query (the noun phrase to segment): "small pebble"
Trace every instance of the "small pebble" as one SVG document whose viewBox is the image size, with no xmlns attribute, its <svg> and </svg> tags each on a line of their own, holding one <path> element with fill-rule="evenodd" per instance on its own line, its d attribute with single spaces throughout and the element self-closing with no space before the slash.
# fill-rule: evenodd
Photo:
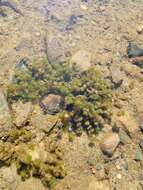
<svg viewBox="0 0 143 190">
<path fill-rule="evenodd" d="M 40 33 L 38 32 L 36 32 L 35 35 L 36 37 L 40 37 Z"/>
<path fill-rule="evenodd" d="M 139 126 L 141 131 L 143 132 L 143 122 L 141 122 Z"/>
<path fill-rule="evenodd" d="M 96 173 L 96 169 L 95 168 L 91 168 L 92 174 L 95 175 Z"/>
<path fill-rule="evenodd" d="M 98 171 L 100 171 L 102 168 L 103 167 L 99 164 L 97 164 L 96 169 Z"/>
<path fill-rule="evenodd" d="M 121 174 L 117 174 L 117 179 L 121 180 L 122 176 Z"/>
<path fill-rule="evenodd" d="M 100 142 L 100 147 L 103 153 L 109 156 L 112 156 L 120 141 L 118 134 L 114 133 L 110 133 L 106 134 L 102 140 L 101 144 Z"/>
<path fill-rule="evenodd" d="M 88 8 L 86 4 L 81 4 L 80 7 L 81 10 L 86 11 Z"/>
<path fill-rule="evenodd" d="M 106 7 L 105 6 L 101 6 L 100 9 L 101 13 L 102 12 L 106 10 Z"/>
<path fill-rule="evenodd" d="M 116 167 L 119 171 L 121 168 L 118 164 Z"/>
<path fill-rule="evenodd" d="M 139 146 L 136 151 L 134 159 L 135 161 L 139 161 L 143 160 L 143 157 L 142 152 Z"/>
<path fill-rule="evenodd" d="M 136 29 L 139 34 L 143 33 L 143 25 L 140 25 L 136 28 L 138 29 Z"/>
<path fill-rule="evenodd" d="M 126 161 L 123 165 L 124 169 L 127 170 L 128 170 L 128 163 Z"/>
<path fill-rule="evenodd" d="M 143 150 L 143 139 L 141 139 L 139 143 L 141 149 Z"/>
</svg>

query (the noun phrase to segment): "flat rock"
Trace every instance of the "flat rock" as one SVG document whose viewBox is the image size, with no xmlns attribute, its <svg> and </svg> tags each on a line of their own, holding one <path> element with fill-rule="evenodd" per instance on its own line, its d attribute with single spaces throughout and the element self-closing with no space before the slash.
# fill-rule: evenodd
<svg viewBox="0 0 143 190">
<path fill-rule="evenodd" d="M 134 160 L 137 161 L 142 161 L 143 159 L 142 151 L 140 147 L 138 147 L 135 154 Z"/>
<path fill-rule="evenodd" d="M 106 190 L 110 190 L 109 182 L 107 180 L 97 181 L 96 180 L 92 181 L 89 185 L 89 186 L 87 190 L 104 190 L 102 189 Z"/>
<path fill-rule="evenodd" d="M 36 129 L 47 133 L 50 132 L 50 131 L 55 124 L 56 126 L 56 124 L 58 120 L 58 116 L 56 115 L 43 114 L 43 113 L 39 106 L 35 106 L 34 111 L 31 117 L 31 122 L 32 126 L 36 128 Z"/>
<path fill-rule="evenodd" d="M 116 125 L 120 128 L 124 129 L 127 133 L 127 134 L 131 136 L 131 137 L 134 136 L 135 132 L 137 132 L 139 129 L 138 121 L 136 121 L 135 117 L 128 111 L 124 112 L 124 115 L 121 116 L 117 116 L 115 120 Z"/>
<path fill-rule="evenodd" d="M 50 64 L 54 65 L 59 64 L 65 62 L 66 62 L 67 59 L 66 54 L 68 48 L 67 47 L 64 43 L 63 39 L 59 36 L 55 37 L 51 37 L 44 42 L 47 44 L 44 44 L 48 47 L 45 47 L 45 50 L 48 56 L 48 57 Z"/>
<path fill-rule="evenodd" d="M 0 89 L 0 138 L 6 135 L 6 134 L 10 129 L 11 131 L 12 125 L 12 120 L 10 112 L 6 98 L 2 89 Z"/>
<path fill-rule="evenodd" d="M 85 50 L 80 50 L 77 52 L 71 57 L 70 64 L 71 67 L 75 68 L 81 72 L 88 70 L 91 65 L 91 53 Z"/>
<path fill-rule="evenodd" d="M 20 176 L 19 177 L 17 173 L 16 169 L 17 170 L 15 165 L 13 165 L 9 167 L 2 167 L 0 170 L 0 189 L 3 190 L 3 189 L 8 190 L 8 189 L 11 190 L 15 190 L 18 185 L 19 185 L 21 181 Z"/>
<path fill-rule="evenodd" d="M 60 111 L 61 103 L 62 105 L 62 100 L 61 96 L 53 94 L 50 94 L 45 96 L 41 99 L 40 104 L 41 108 L 42 107 L 45 112 L 52 114 L 54 114 Z"/>
<path fill-rule="evenodd" d="M 12 105 L 13 119 L 13 123 L 17 126 L 19 127 L 25 124 L 29 119 L 32 113 L 33 109 L 32 103 L 31 102 L 23 103 L 20 101 L 17 102 L 13 104 Z"/>
<path fill-rule="evenodd" d="M 100 147 L 103 153 L 109 156 L 112 156 L 115 150 L 120 142 L 120 140 L 118 134 L 114 133 L 109 133 L 105 135 L 101 143 L 100 142 Z"/>
<path fill-rule="evenodd" d="M 128 45 L 127 52 L 129 58 L 138 57 L 143 56 L 143 48 L 139 47 L 139 46 L 132 42 L 131 41 Z"/>
<path fill-rule="evenodd" d="M 19 183 L 16 189 L 17 190 L 49 190 L 49 188 L 43 187 L 45 186 L 41 183 L 40 179 L 36 178 L 32 178 L 32 177 L 24 181 L 21 181 L 21 183 Z"/>
<path fill-rule="evenodd" d="M 131 138 L 130 138 L 126 132 L 124 130 L 120 129 L 119 134 L 120 142 L 123 144 L 128 144 L 132 142 Z"/>
<path fill-rule="evenodd" d="M 112 81 L 115 85 L 120 86 L 122 84 L 123 80 L 123 75 L 121 71 L 120 72 L 120 67 L 116 65 L 114 65 L 110 67 L 110 69 Z"/>
</svg>

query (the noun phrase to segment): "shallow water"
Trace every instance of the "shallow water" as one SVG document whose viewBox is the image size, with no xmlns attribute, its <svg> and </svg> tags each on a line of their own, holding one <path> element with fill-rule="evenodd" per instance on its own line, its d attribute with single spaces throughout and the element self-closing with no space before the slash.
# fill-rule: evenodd
<svg viewBox="0 0 143 190">
<path fill-rule="evenodd" d="M 6 15 L 4 18 L 1 14 L 0 17 L 0 88 L 6 89 L 8 84 L 12 82 L 15 67 L 22 67 L 22 69 L 28 69 L 20 63 L 21 59 L 25 59 L 32 63 L 36 60 L 45 58 L 54 66 L 58 64 L 77 61 L 81 63 L 80 68 L 84 70 L 89 64 L 94 65 L 101 71 L 105 79 L 116 85 L 117 91 L 119 86 L 123 84 L 119 89 L 124 94 L 128 101 L 121 100 L 122 111 L 129 112 L 131 115 L 131 119 L 127 117 L 127 123 L 133 122 L 133 127 L 143 116 L 143 94 L 141 93 L 143 89 L 142 80 L 142 70 L 137 66 L 133 65 L 127 55 L 127 47 L 129 42 L 133 42 L 139 44 L 143 47 L 143 34 L 137 32 L 137 28 L 139 25 L 143 25 L 143 4 L 142 0 L 57 0 L 16 0 L 10 1 L 23 13 L 21 14 L 16 13 L 13 9 L 4 6 L 0 7 Z M 72 174 L 70 174 L 68 180 L 72 175 L 71 182 L 72 190 L 77 188 L 77 190 L 87 190 L 89 180 L 90 182 L 89 165 L 86 169 L 87 160 L 84 156 L 85 144 L 87 145 L 86 149 L 87 159 L 89 149 L 86 141 L 83 137 L 82 141 L 76 139 L 78 146 L 81 146 L 81 152 L 74 147 L 74 153 L 70 152 L 71 158 L 67 158 Z M 131 174 L 135 179 L 140 170 L 136 171 L 136 165 L 133 161 L 132 149 L 135 147 L 131 147 L 129 151 L 127 146 L 126 152 L 129 152 L 129 162 L 131 162 Z M 126 185 L 126 178 L 123 185 L 117 182 L 117 189 L 127 189 L 122 186 Z M 74 166 L 72 159 L 75 159 L 75 155 L 77 155 Z M 142 137 L 139 133 L 138 141 Z M 79 174 L 82 175 L 81 179 L 78 178 Z M 129 180 L 132 179 L 129 172 Z M 65 184 L 65 189 L 69 189 Z M 57 190 L 63 189 L 62 186 Z M 98 163 L 100 160 L 100 155 L 98 159 Z M 77 169 L 78 172 L 73 173 Z M 98 149 L 97 150 L 97 154 L 99 154 Z M 73 147 L 69 146 L 72 150 Z M 113 183 L 111 179 L 111 185 Z M 83 171 L 85 166 L 85 171 Z M 86 180 L 88 175 L 88 180 Z"/>
<path fill-rule="evenodd" d="M 128 0 L 124 1 L 108 0 L 109 1 L 91 0 L 86 1 L 74 0 L 60 0 L 48 1 L 44 0 L 38 1 L 33 0 L 23 1 L 16 1 L 16 6 L 25 16 L 18 15 L 11 9 L 3 7 L 8 17 L 0 17 L 1 26 L 0 27 L 0 55 L 2 71 L 1 75 L 4 75 L 4 72 L 9 72 L 9 65 L 14 66 L 18 60 L 24 57 L 27 57 L 31 59 L 36 56 L 41 57 L 45 56 L 43 40 L 46 36 L 49 47 L 49 56 L 52 61 L 59 59 L 64 60 L 70 55 L 77 51 L 77 50 L 84 49 L 91 52 L 93 62 L 109 62 L 113 59 L 118 63 L 124 56 L 128 40 L 135 40 L 137 35 L 135 28 L 138 23 L 141 23 L 142 19 L 141 13 L 143 9 L 140 5 L 142 4 L 141 0 L 135 1 Z M 4 79 L 8 80 L 9 73 L 7 76 L 2 76 L 1 83 Z M 142 36 L 140 35 L 137 39 L 138 41 L 142 41 Z M 8 62 L 10 57 L 11 63 Z"/>
</svg>

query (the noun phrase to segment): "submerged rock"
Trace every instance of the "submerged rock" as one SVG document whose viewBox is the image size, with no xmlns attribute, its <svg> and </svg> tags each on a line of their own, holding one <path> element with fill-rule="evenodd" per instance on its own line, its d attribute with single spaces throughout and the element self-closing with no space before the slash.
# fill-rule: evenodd
<svg viewBox="0 0 143 190">
<path fill-rule="evenodd" d="M 81 72 L 85 71 L 89 69 L 90 66 L 91 68 L 91 53 L 85 50 L 80 50 L 77 52 L 71 57 L 70 64 L 71 67 L 76 69 L 80 71 Z"/>
<path fill-rule="evenodd" d="M 143 139 L 141 139 L 139 143 L 141 149 L 143 150 Z"/>
<path fill-rule="evenodd" d="M 141 68 L 143 68 L 143 59 L 141 59 L 137 58 L 139 59 L 134 59 L 132 63 L 137 66 Z"/>
<path fill-rule="evenodd" d="M 75 15 L 71 15 L 69 18 L 69 22 L 68 20 L 69 25 L 73 25 L 76 24 L 77 20 L 77 17 Z"/>
<path fill-rule="evenodd" d="M 30 178 L 25 181 L 20 181 L 22 182 L 18 184 L 16 190 L 33 190 L 31 189 L 38 190 L 47 190 L 47 188 L 43 186 L 43 185 L 39 179 L 38 178 L 34 178 L 32 177 Z"/>
<path fill-rule="evenodd" d="M 0 6 L 3 7 L 1 6 L 7 7 L 11 9 L 18 14 L 23 15 L 23 14 L 17 7 L 15 3 L 9 0 L 0 0 Z"/>
<path fill-rule="evenodd" d="M 40 105 L 44 111 L 50 114 L 54 114 L 60 111 L 60 109 L 62 102 L 62 97 L 58 95 L 54 94 L 48 94 L 50 95 L 45 95 L 45 96 L 41 98 Z"/>
<path fill-rule="evenodd" d="M 25 124 L 28 120 L 33 110 L 33 107 L 31 102 L 23 103 L 20 101 L 18 102 L 17 102 L 13 104 L 12 103 L 13 118 L 13 123 L 17 126 L 19 127 Z"/>
<path fill-rule="evenodd" d="M 58 120 L 59 119 L 57 115 L 55 115 L 43 114 L 42 109 L 41 111 L 40 107 L 36 106 L 33 113 L 31 117 L 31 122 L 32 126 L 33 126 L 37 129 L 39 130 L 47 133 L 51 131 L 50 130 L 54 127 L 52 126 L 55 126 Z"/>
<path fill-rule="evenodd" d="M 124 130 L 120 129 L 119 133 L 120 141 L 122 144 L 128 144 L 132 142 L 131 139 L 128 135 Z"/>
<path fill-rule="evenodd" d="M 141 131 L 143 132 L 143 122 L 142 120 L 139 126 Z"/>
<path fill-rule="evenodd" d="M 143 48 L 141 48 L 137 45 L 131 42 L 128 44 L 127 53 L 129 58 L 136 57 L 138 57 L 143 56 Z"/>
<path fill-rule="evenodd" d="M 114 65 L 110 67 L 112 82 L 116 85 L 114 86 L 118 87 L 122 84 L 123 80 L 123 75 L 120 70 L 120 66 L 119 68 L 118 65 Z"/>
<path fill-rule="evenodd" d="M 114 133 L 108 133 L 110 134 L 106 134 L 103 140 L 100 145 L 100 147 L 103 153 L 109 156 L 112 156 L 120 141 L 118 134 Z"/>
<path fill-rule="evenodd" d="M 91 181 L 87 190 L 104 190 L 102 189 L 107 190 L 111 189 L 110 188 L 109 183 L 107 180 L 100 180 L 102 181 L 98 180 L 100 181 L 93 180 L 95 181 Z"/>
<path fill-rule="evenodd" d="M 138 147 L 136 151 L 134 159 L 135 161 L 139 161 L 143 160 L 143 158 L 142 151 L 140 147 Z"/>
<path fill-rule="evenodd" d="M 115 87 L 120 87 L 122 83 L 124 78 L 122 72 L 120 71 L 120 67 L 116 66 L 118 65 L 114 65 L 110 67 L 111 77 L 112 81 L 115 85 Z"/>
<path fill-rule="evenodd" d="M 21 182 L 22 183 L 20 179 L 20 175 L 19 177 L 17 173 L 16 169 L 17 170 L 15 165 L 13 165 L 9 167 L 2 167 L 0 170 L 0 189 L 3 190 L 1 189 L 9 190 L 7 189 L 12 190 L 17 189 L 17 187 L 20 183 L 22 188 L 22 186 Z"/>
<path fill-rule="evenodd" d="M 140 25 L 136 28 L 138 29 L 136 29 L 139 34 L 143 33 L 143 25 Z"/>
<path fill-rule="evenodd" d="M 11 130 L 12 126 L 12 120 L 10 112 L 6 98 L 2 89 L 0 89 L 0 138 L 5 137 L 10 130 Z"/>
<path fill-rule="evenodd" d="M 54 65 L 62 63 L 67 61 L 67 59 L 66 55 L 68 47 L 66 45 L 66 48 L 62 38 L 58 36 L 57 37 L 53 37 L 49 39 L 48 40 L 46 36 L 45 41 L 45 52 L 47 55 L 49 63 L 54 66 Z"/>
</svg>

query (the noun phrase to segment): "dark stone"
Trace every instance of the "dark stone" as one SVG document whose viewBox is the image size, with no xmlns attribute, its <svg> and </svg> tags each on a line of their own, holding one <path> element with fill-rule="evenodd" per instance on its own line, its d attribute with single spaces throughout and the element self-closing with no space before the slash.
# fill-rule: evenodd
<svg viewBox="0 0 143 190">
<path fill-rule="evenodd" d="M 139 143 L 140 146 L 143 151 L 143 139 L 141 139 Z"/>
<path fill-rule="evenodd" d="M 69 18 L 69 22 L 68 20 L 69 25 L 73 25 L 76 24 L 77 20 L 77 17 L 75 15 L 71 15 Z"/>
<path fill-rule="evenodd" d="M 141 122 L 139 126 L 142 132 L 143 132 L 143 122 Z"/>
<path fill-rule="evenodd" d="M 141 60 L 136 60 L 138 59 L 134 60 L 133 61 L 132 63 L 137 66 L 141 68 L 143 68 L 143 59 Z"/>
<path fill-rule="evenodd" d="M 131 42 L 130 41 L 127 49 L 128 58 L 129 57 L 130 58 L 143 56 L 143 48 L 141 48 L 135 44 Z"/>
</svg>

